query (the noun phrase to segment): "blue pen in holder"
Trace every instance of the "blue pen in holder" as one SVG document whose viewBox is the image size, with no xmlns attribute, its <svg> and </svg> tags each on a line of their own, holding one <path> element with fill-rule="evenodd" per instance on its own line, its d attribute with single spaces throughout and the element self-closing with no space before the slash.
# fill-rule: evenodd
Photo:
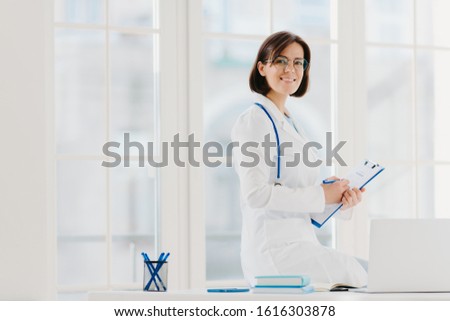
<svg viewBox="0 0 450 321">
<path fill-rule="evenodd" d="M 162 292 L 167 291 L 168 265 L 167 260 L 170 254 L 162 252 L 159 257 L 157 261 L 151 261 L 147 253 L 143 252 L 141 254 L 144 259 L 144 276 L 143 291 L 151 291 Z"/>
<path fill-rule="evenodd" d="M 144 260 L 144 266 L 143 289 L 145 291 L 149 291 L 162 292 L 167 291 L 168 269 L 168 261 L 156 261 Z"/>
</svg>

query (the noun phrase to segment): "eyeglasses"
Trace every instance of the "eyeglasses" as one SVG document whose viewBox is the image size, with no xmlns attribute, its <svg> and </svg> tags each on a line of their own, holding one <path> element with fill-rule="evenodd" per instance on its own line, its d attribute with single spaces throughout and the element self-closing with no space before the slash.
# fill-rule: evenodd
<svg viewBox="0 0 450 321">
<path fill-rule="evenodd" d="M 279 56 L 273 60 L 266 60 L 266 62 L 271 63 L 278 69 L 281 70 L 286 70 L 289 64 L 290 59 L 287 59 L 289 58 L 283 56 Z M 308 62 L 306 59 L 302 58 L 297 58 L 293 60 L 293 65 L 294 67 L 297 71 L 306 70 L 308 66 Z"/>
</svg>

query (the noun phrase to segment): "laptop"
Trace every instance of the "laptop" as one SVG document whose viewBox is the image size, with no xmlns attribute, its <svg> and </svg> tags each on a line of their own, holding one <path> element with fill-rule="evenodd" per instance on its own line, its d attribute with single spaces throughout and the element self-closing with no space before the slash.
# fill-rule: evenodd
<svg viewBox="0 0 450 321">
<path fill-rule="evenodd" d="M 371 221 L 369 259 L 368 285 L 364 292 L 374 293 L 385 292 L 450 292 L 450 219 L 380 219 Z"/>
</svg>

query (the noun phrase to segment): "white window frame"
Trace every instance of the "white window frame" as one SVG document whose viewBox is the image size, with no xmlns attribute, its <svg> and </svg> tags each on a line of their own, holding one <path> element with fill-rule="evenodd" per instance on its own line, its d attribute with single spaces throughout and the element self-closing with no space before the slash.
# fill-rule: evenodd
<svg viewBox="0 0 450 321">
<path fill-rule="evenodd" d="M 161 41 L 161 64 L 165 69 L 161 74 L 161 109 L 160 113 L 161 131 L 161 141 L 171 142 L 175 134 L 180 134 L 180 140 L 186 140 L 190 133 L 194 133 L 197 140 L 201 138 L 202 124 L 201 94 L 190 94 L 198 92 L 200 70 L 191 70 L 195 60 L 201 58 L 201 48 L 196 47 L 196 41 L 189 37 L 188 31 L 196 22 L 201 23 L 201 19 L 194 19 L 195 15 L 201 18 L 201 11 L 196 12 L 190 1 L 178 0 L 161 0 L 161 38 L 166 40 Z M 170 289 L 183 289 L 203 287 L 206 275 L 204 241 L 205 229 L 203 205 L 203 174 L 201 168 L 183 167 L 172 166 L 161 169 L 160 192 L 161 211 L 160 234 L 161 248 L 171 252 L 170 271 Z M 181 157 L 187 159 L 187 151 L 181 149 Z M 171 152 L 169 147 L 169 159 L 173 159 Z M 199 159 L 199 152 L 195 157 Z"/>
<path fill-rule="evenodd" d="M 339 41 L 338 52 L 338 64 L 337 95 L 338 99 L 337 118 L 338 141 L 347 141 L 350 147 L 343 150 L 342 156 L 350 167 L 358 163 L 365 158 L 365 146 L 367 141 L 366 126 L 367 114 L 365 62 L 365 2 L 358 0 L 339 0 L 338 5 L 338 37 Z M 367 200 L 353 209 L 352 219 L 348 221 L 336 220 L 336 248 L 341 251 L 353 256 L 368 258 L 368 204 Z M 337 175 L 344 175 L 348 169 L 337 166 Z"/>
</svg>

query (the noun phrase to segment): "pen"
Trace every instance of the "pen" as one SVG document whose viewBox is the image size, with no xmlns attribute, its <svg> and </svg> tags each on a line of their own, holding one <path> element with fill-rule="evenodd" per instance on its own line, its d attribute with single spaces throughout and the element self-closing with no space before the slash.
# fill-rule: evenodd
<svg viewBox="0 0 450 321">
<path fill-rule="evenodd" d="M 340 179 L 336 180 L 325 180 L 327 179 L 323 180 L 323 184 L 332 184 L 338 181 L 340 181 Z"/>
<path fill-rule="evenodd" d="M 214 293 L 228 293 L 245 292 L 249 292 L 249 289 L 247 288 L 222 288 L 220 289 L 208 289 L 207 292 Z"/>
<path fill-rule="evenodd" d="M 159 257 L 157 261 L 158 262 L 153 272 L 154 272 L 151 276 L 150 280 L 147 285 L 147 290 L 151 283 L 154 282 L 157 287 L 157 288 L 159 292 L 159 288 L 156 284 L 156 280 L 155 279 L 158 274 L 158 273 L 165 261 L 165 260 L 162 259 L 165 257 L 165 253 L 163 252 L 162 252 Z"/>
</svg>

